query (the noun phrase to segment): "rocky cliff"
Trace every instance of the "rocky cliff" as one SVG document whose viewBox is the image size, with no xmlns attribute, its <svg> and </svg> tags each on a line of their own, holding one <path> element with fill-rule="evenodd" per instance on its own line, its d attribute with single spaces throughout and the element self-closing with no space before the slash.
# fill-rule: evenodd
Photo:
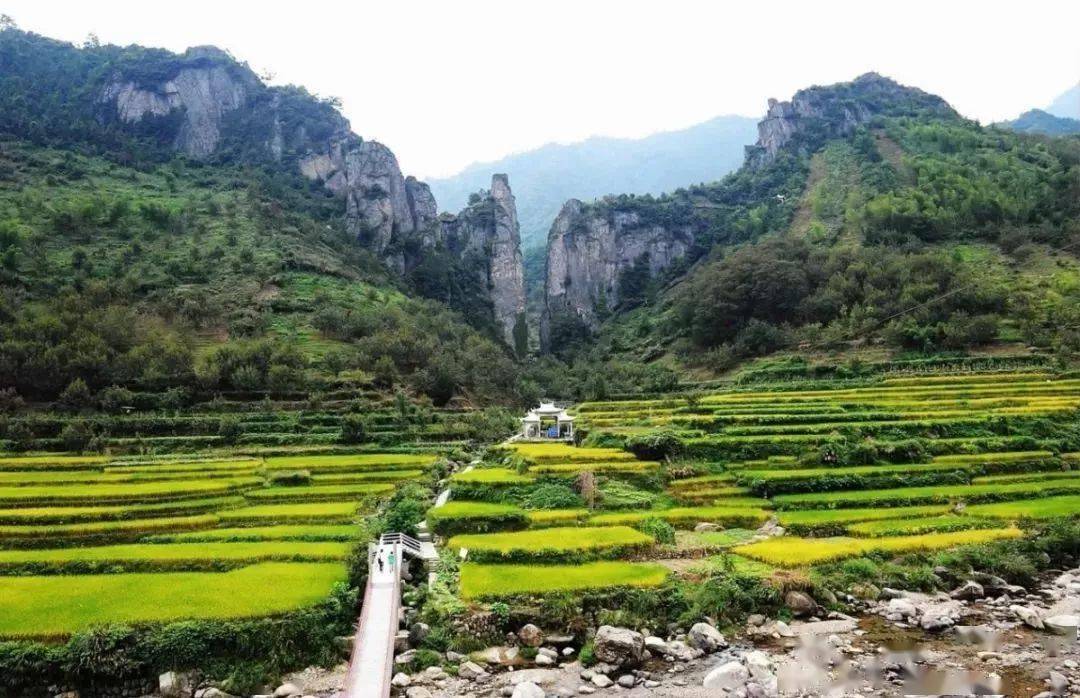
<svg viewBox="0 0 1080 698">
<path fill-rule="evenodd" d="M 490 190 L 482 192 L 463 210 L 456 216 L 444 214 L 440 222 L 439 240 L 450 252 L 474 266 L 489 290 L 496 322 L 505 340 L 521 355 L 525 350 L 525 299 L 524 271 L 516 203 L 506 174 L 494 174 L 492 178 Z"/>
<path fill-rule="evenodd" d="M 346 229 L 363 245 L 399 274 L 406 275 L 432 253 L 450 251 L 452 263 L 476 273 L 493 310 L 495 325 L 512 347 L 524 341 L 524 285 L 519 226 L 515 202 L 506 175 L 493 176 L 491 188 L 459 214 L 439 217 L 436 201 L 428 185 L 403 174 L 393 151 L 378 142 L 360 139 L 332 103 L 315 98 L 299 88 L 267 86 L 248 68 L 224 52 L 211 47 L 199 47 L 178 56 L 161 52 L 146 60 L 123 63 L 111 71 L 96 95 L 103 123 L 117 123 L 198 160 L 219 160 L 239 157 L 270 162 L 297 170 L 343 199 Z"/>
<path fill-rule="evenodd" d="M 694 241 L 694 231 L 691 225 L 668 225 L 644 220 L 641 214 L 635 211 L 591 205 L 572 199 L 563 206 L 549 233 L 545 282 L 545 304 L 540 328 L 542 349 L 550 350 L 553 324 L 568 320 L 594 329 L 601 318 L 620 303 L 622 294 L 620 274 L 637 263 L 646 265 L 650 275 L 655 276 L 686 255 Z"/>
<path fill-rule="evenodd" d="M 911 87 L 904 86 L 890 79 L 873 72 L 861 75 L 852 82 L 821 87 L 817 86 L 797 91 L 790 101 L 768 100 L 768 110 L 764 119 L 757 124 L 759 137 L 756 144 L 747 147 L 747 162 L 749 166 L 759 168 L 771 162 L 784 147 L 800 139 L 805 141 L 804 145 L 811 149 L 825 139 L 846 136 L 878 115 L 900 116 L 931 112 L 954 117 L 955 111 L 941 98 Z"/>
</svg>

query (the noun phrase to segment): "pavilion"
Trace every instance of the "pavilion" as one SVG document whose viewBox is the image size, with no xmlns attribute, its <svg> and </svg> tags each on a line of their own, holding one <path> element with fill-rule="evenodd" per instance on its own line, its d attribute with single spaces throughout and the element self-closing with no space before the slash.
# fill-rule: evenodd
<svg viewBox="0 0 1080 698">
<path fill-rule="evenodd" d="M 522 426 L 521 438 L 528 440 L 545 439 L 573 440 L 574 428 L 574 417 L 570 415 L 562 408 L 558 407 L 552 402 L 541 402 L 540 406 L 529 411 L 525 417 L 521 418 Z"/>
</svg>

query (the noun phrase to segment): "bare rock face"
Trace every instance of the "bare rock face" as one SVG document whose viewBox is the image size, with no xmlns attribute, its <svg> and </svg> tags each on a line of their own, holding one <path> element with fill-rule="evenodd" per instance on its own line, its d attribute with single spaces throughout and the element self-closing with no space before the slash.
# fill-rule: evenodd
<svg viewBox="0 0 1080 698">
<path fill-rule="evenodd" d="M 523 260 L 520 247 L 520 233 L 515 200 L 506 174 L 494 174 L 490 190 L 480 193 L 473 202 L 456 216 L 444 215 L 441 219 L 441 240 L 450 252 L 460 258 L 480 261 L 478 272 L 489 291 L 496 323 L 507 343 L 513 346 L 520 344 L 516 335 L 523 333 L 525 318 L 525 293 Z M 525 347 L 516 346 L 520 353 Z"/>
<path fill-rule="evenodd" d="M 590 328 L 595 328 L 603 315 L 620 302 L 620 273 L 639 262 L 646 266 L 650 275 L 656 275 L 687 254 L 694 240 L 694 231 L 688 227 L 671 229 L 660 224 L 644 221 L 638 212 L 592 205 L 588 206 L 573 198 L 565 204 L 553 224 L 548 239 L 544 315 L 541 322 L 541 341 L 544 349 L 550 349 L 551 327 L 559 314 L 575 319 Z"/>
<path fill-rule="evenodd" d="M 99 98 L 100 102 L 114 106 L 117 117 L 124 123 L 135 124 L 148 117 L 166 117 L 176 110 L 182 110 L 183 118 L 175 143 L 176 148 L 194 159 L 204 159 L 214 152 L 220 140 L 222 123 L 225 115 L 244 106 L 261 85 L 255 75 L 231 61 L 223 51 L 210 47 L 199 47 L 188 50 L 183 57 L 188 65 L 169 78 L 155 84 L 141 83 L 118 76 L 106 85 Z"/>
<path fill-rule="evenodd" d="M 950 115 L 956 114 L 943 99 L 914 88 L 904 86 L 876 73 L 867 73 L 850 82 L 824 87 L 813 87 L 798 91 L 788 103 L 770 99 L 766 116 L 758 125 L 759 137 L 755 145 L 747 147 L 747 162 L 752 167 L 761 167 L 773 161 L 781 149 L 803 133 L 814 131 L 816 136 L 837 137 L 846 135 L 879 114 L 886 113 L 893 115 L 913 114 L 921 110 L 929 110 Z"/>
</svg>

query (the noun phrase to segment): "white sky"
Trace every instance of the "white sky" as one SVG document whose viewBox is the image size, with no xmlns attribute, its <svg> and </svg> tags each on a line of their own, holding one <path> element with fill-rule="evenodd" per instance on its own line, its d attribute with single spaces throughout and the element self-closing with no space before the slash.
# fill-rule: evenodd
<svg viewBox="0 0 1080 698">
<path fill-rule="evenodd" d="M 356 133 L 392 147 L 406 172 L 423 177 L 446 176 L 474 161 L 486 161 L 553 141 L 569 142 L 595 135 L 634 137 L 684 127 L 721 114 L 761 115 L 768 96 L 785 99 L 802 86 L 848 80 L 871 69 L 942 96 L 962 113 L 985 122 L 1013 117 L 1029 108 L 1043 106 L 1080 79 L 1080 3 L 1075 0 L 1006 2 L 956 0 L 741 2 L 670 0 L 394 0 L 338 2 L 256 2 L 188 0 L 178 3 L 118 0 L 0 0 L 0 13 L 10 14 L 22 28 L 77 43 L 93 31 L 106 43 L 158 46 L 180 51 L 191 45 L 216 44 L 281 82 L 300 83 L 316 94 L 339 96 Z"/>
</svg>

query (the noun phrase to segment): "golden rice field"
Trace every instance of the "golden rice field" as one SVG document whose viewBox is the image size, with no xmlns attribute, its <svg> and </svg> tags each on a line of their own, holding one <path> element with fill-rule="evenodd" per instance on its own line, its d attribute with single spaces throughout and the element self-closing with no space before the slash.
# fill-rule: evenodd
<svg viewBox="0 0 1080 698">
<path fill-rule="evenodd" d="M 434 455 L 363 453 L 265 458 L 197 456 L 113 460 L 107 457 L 54 454 L 0 457 L 0 638 L 60 638 L 90 626 L 108 622 L 148 622 L 203 618 L 240 618 L 274 615 L 325 600 L 334 584 L 345 578 L 345 560 L 353 546 L 367 539 L 363 516 L 400 483 L 423 477 Z M 311 473 L 306 485 L 274 485 L 269 475 L 281 471 Z"/>
</svg>

